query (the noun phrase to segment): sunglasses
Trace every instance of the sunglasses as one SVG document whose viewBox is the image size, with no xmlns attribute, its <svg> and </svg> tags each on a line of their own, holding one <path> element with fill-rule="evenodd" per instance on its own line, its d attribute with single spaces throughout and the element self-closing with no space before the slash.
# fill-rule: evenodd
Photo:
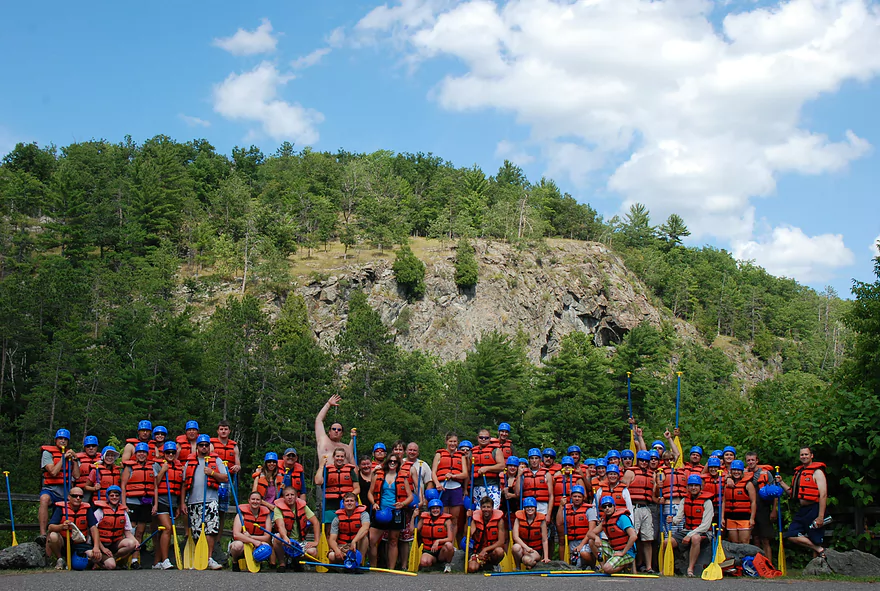
<svg viewBox="0 0 880 591">
<path fill-rule="evenodd" d="M 163 452 L 165 453 L 163 454 L 167 455 L 172 454 L 172 455 L 176 453 L 176 451 L 174 450 L 168 450 Z"/>
<path fill-rule="evenodd" d="M 82 499 L 84 495 L 80 494 L 69 494 L 69 497 L 74 498 Z"/>
<path fill-rule="evenodd" d="M 209 447 L 210 444 L 206 443 L 201 443 L 197 444 L 197 447 Z"/>
<path fill-rule="evenodd" d="M 331 427 L 330 431 L 342 431 L 342 428 L 335 428 Z"/>
<path fill-rule="evenodd" d="M 114 492 L 116 491 L 108 493 L 106 494 L 109 496 L 120 496 L 122 495 L 118 492 Z"/>
<path fill-rule="evenodd" d="M 396 460 L 392 460 L 387 463 L 390 465 L 395 464 L 395 465 L 400 463 Z"/>
<path fill-rule="evenodd" d="M 484 440 L 489 439 L 491 438 L 488 436 L 478 436 L 479 441 L 480 440 Z"/>
<path fill-rule="evenodd" d="M 616 505 L 607 503 L 602 505 L 601 506 L 602 509 L 612 508 Z"/>
</svg>

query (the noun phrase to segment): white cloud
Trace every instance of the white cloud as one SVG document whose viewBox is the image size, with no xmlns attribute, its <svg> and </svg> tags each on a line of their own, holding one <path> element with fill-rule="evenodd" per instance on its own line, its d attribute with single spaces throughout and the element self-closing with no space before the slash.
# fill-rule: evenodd
<svg viewBox="0 0 880 591">
<path fill-rule="evenodd" d="M 739 243 L 735 242 L 733 246 L 733 255 L 739 260 L 753 260 L 772 274 L 790 277 L 802 282 L 815 282 L 824 281 L 833 277 L 835 269 L 853 264 L 855 259 L 854 254 L 845 245 L 841 234 L 826 234 L 809 237 L 800 228 L 785 226 L 774 228 L 766 241 L 760 242 L 755 240 Z"/>
<path fill-rule="evenodd" d="M 298 69 L 306 68 L 316 64 L 326 55 L 331 52 L 331 48 L 327 47 L 320 48 L 304 56 L 298 58 L 291 63 L 291 67 Z"/>
<path fill-rule="evenodd" d="M 263 53 L 269 53 L 275 51 L 277 43 L 277 39 L 272 35 L 273 28 L 269 19 L 263 18 L 259 27 L 253 31 L 249 31 L 239 28 L 233 36 L 214 39 L 213 44 L 235 55 L 253 55 Z"/>
<path fill-rule="evenodd" d="M 316 126 L 324 120 L 323 114 L 315 110 L 306 108 L 297 103 L 288 103 L 278 98 L 278 88 L 293 79 L 294 75 L 282 75 L 272 63 L 263 62 L 252 70 L 241 74 L 231 74 L 221 83 L 214 87 L 214 111 L 228 119 L 250 121 L 259 123 L 263 133 L 277 140 L 288 140 L 300 145 L 314 144 L 319 138 Z"/>
<path fill-rule="evenodd" d="M 872 0 L 788 0 L 766 8 L 741 3 L 717 25 L 718 3 L 707 0 L 477 0 L 455 3 L 438 0 L 404 0 L 397 5 L 375 8 L 354 27 L 357 33 L 388 38 L 410 65 L 438 57 L 459 61 L 431 93 L 442 108 L 452 111 L 496 110 L 508 113 L 530 130 L 530 144 L 539 148 L 554 174 L 567 174 L 578 184 L 605 180 L 608 189 L 622 195 L 622 210 L 635 200 L 647 204 L 656 220 L 674 212 L 683 216 L 697 239 L 708 236 L 748 245 L 754 236 L 754 198 L 773 196 L 780 174 L 821 174 L 839 171 L 871 149 L 868 142 L 845 128 L 823 135 L 807 129 L 800 115 L 804 105 L 822 95 L 836 92 L 845 80 L 868 80 L 880 74 L 880 9 Z M 602 167 L 605 162 L 621 163 L 607 174 Z"/>
<path fill-rule="evenodd" d="M 497 143 L 495 153 L 495 158 L 509 160 L 514 164 L 520 166 L 526 165 L 534 161 L 534 157 L 524 149 L 513 142 L 506 140 L 502 140 Z"/>
<path fill-rule="evenodd" d="M 184 121 L 188 126 L 193 127 L 210 127 L 211 124 L 210 121 L 202 119 L 198 117 L 186 115 L 181 113 L 179 115 L 180 119 Z"/>
<path fill-rule="evenodd" d="M 880 257 L 880 235 L 878 235 L 870 246 L 870 251 L 873 257 Z"/>
</svg>

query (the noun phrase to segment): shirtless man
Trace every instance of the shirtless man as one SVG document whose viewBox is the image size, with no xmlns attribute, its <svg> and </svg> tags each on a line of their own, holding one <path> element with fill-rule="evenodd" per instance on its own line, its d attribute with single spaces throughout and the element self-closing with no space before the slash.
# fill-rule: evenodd
<svg viewBox="0 0 880 591">
<path fill-rule="evenodd" d="M 355 464 L 355 460 L 353 452 L 352 443 L 344 444 L 341 441 L 343 432 L 343 428 L 340 423 L 334 422 L 330 427 L 329 431 L 326 431 L 323 422 L 331 406 L 338 407 L 342 397 L 334 393 L 321 409 L 315 419 L 315 434 L 317 445 L 317 458 L 332 457 L 334 450 L 339 447 L 345 448 L 346 452 L 346 463 L 351 464 Z M 356 430 L 352 428 L 351 433 L 352 438 L 356 436 Z"/>
</svg>

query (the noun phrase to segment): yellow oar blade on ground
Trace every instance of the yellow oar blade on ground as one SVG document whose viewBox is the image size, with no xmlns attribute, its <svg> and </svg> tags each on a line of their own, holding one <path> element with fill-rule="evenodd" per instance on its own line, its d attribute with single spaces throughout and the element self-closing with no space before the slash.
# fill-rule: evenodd
<svg viewBox="0 0 880 591">
<path fill-rule="evenodd" d="M 174 548 L 175 562 L 176 566 L 178 570 L 182 570 L 184 568 L 184 564 L 181 558 L 181 553 L 176 531 L 176 526 L 172 524 L 172 539 Z"/>
<path fill-rule="evenodd" d="M 183 564 L 185 569 L 190 570 L 194 568 L 195 552 L 195 543 L 193 539 L 191 533 L 187 538 L 187 540 L 184 549 L 184 560 Z"/>
<path fill-rule="evenodd" d="M 423 545 L 417 545 L 417 540 L 415 537 L 411 544 L 407 570 L 412 573 L 418 572 L 420 563 L 421 556 L 423 552 Z"/>
<path fill-rule="evenodd" d="M 195 547 L 194 566 L 196 570 L 202 571 L 207 569 L 209 557 L 207 539 L 205 533 L 205 526 L 203 521 L 201 525 L 200 535 Z"/>
<path fill-rule="evenodd" d="M 666 544 L 665 543 L 665 533 L 661 531 L 661 539 L 658 554 L 658 567 L 662 574 L 663 562 L 664 564 L 665 548 Z"/>
<path fill-rule="evenodd" d="M 502 572 L 513 572 L 516 570 L 516 566 L 512 551 L 513 545 L 512 532 L 509 532 L 509 541 L 508 548 L 503 559 L 502 558 L 501 564 Z"/>
<path fill-rule="evenodd" d="M 328 563 L 329 544 L 326 535 L 326 525 L 322 523 L 321 534 L 317 548 L 318 558 L 318 562 L 324 563 Z M 324 573 L 328 572 L 328 568 L 319 566 L 315 568 L 316 572 Z"/>
<path fill-rule="evenodd" d="M 245 560 L 248 571 L 252 573 L 256 573 L 260 571 L 260 564 L 256 562 L 253 556 L 253 546 L 248 543 L 244 545 L 244 552 Z"/>
<path fill-rule="evenodd" d="M 672 546 L 672 533 L 668 533 L 666 550 L 664 554 L 663 569 L 663 575 L 668 576 L 674 576 L 674 550 Z"/>
</svg>

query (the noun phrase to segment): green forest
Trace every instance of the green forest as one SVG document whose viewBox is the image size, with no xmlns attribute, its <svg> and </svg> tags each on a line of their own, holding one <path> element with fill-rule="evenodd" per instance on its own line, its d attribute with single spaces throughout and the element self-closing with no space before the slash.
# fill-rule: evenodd
<svg viewBox="0 0 880 591">
<path fill-rule="evenodd" d="M 221 154 L 206 140 L 181 142 L 159 135 L 143 143 L 88 141 L 62 147 L 19 144 L 0 164 L 0 465 L 14 474 L 22 492 L 38 492 L 39 449 L 60 426 L 71 429 L 74 443 L 93 433 L 104 443 L 133 436 L 138 419 L 149 419 L 179 435 L 186 420 L 194 417 L 211 435 L 218 419 L 230 420 L 249 466 L 267 451 L 296 446 L 310 471 L 314 464 L 313 417 L 332 392 L 341 392 L 344 402 L 332 418 L 359 429 L 365 445 L 400 438 L 420 442 L 425 457 L 439 447 L 446 430 L 473 436 L 478 428 L 511 422 L 514 446 L 565 446 L 577 442 L 590 456 L 627 443 L 626 371 L 632 372 L 634 416 L 651 438 L 675 423 L 675 371 L 682 371 L 681 441 L 714 449 L 730 444 L 758 451 L 763 462 L 794 468 L 799 444 L 815 445 L 816 459 L 828 463 L 833 502 L 842 507 L 874 505 L 880 480 L 880 261 L 875 261 L 876 282 L 854 284 L 854 300 L 843 300 L 830 288 L 819 292 L 739 260 L 723 249 L 682 245 L 689 232 L 681 216 L 654 221 L 646 207 L 637 203 L 623 216 L 606 219 L 564 192 L 550 179 L 531 180 L 510 161 L 491 175 L 474 166 L 461 168 L 432 154 L 320 152 L 284 144 L 271 156 L 252 146 Z M 619 254 L 669 316 L 691 322 L 701 335 L 697 343 L 680 340 L 669 323 L 632 329 L 614 348 L 597 348 L 584 333 L 566 336 L 560 353 L 539 366 L 530 363 L 516 335 L 488 332 L 463 360 L 443 363 L 428 351 L 404 351 L 362 292 L 351 292 L 347 325 L 330 347 L 318 346 L 290 268 L 293 262 L 340 243 L 346 255 L 368 250 L 396 251 L 395 274 L 411 299 L 423 297 L 424 266 L 407 246 L 412 237 L 435 238 L 457 247 L 456 280 L 462 287 L 480 284 L 471 240 L 502 240 L 522 248 L 538 248 L 548 237 L 601 242 Z M 740 347 L 776 376 L 750 388 L 732 377 L 734 365 L 721 346 Z M 233 282 L 237 291 L 206 318 L 197 313 L 221 281 Z M 858 543 L 875 551 L 870 536 Z"/>
</svg>

